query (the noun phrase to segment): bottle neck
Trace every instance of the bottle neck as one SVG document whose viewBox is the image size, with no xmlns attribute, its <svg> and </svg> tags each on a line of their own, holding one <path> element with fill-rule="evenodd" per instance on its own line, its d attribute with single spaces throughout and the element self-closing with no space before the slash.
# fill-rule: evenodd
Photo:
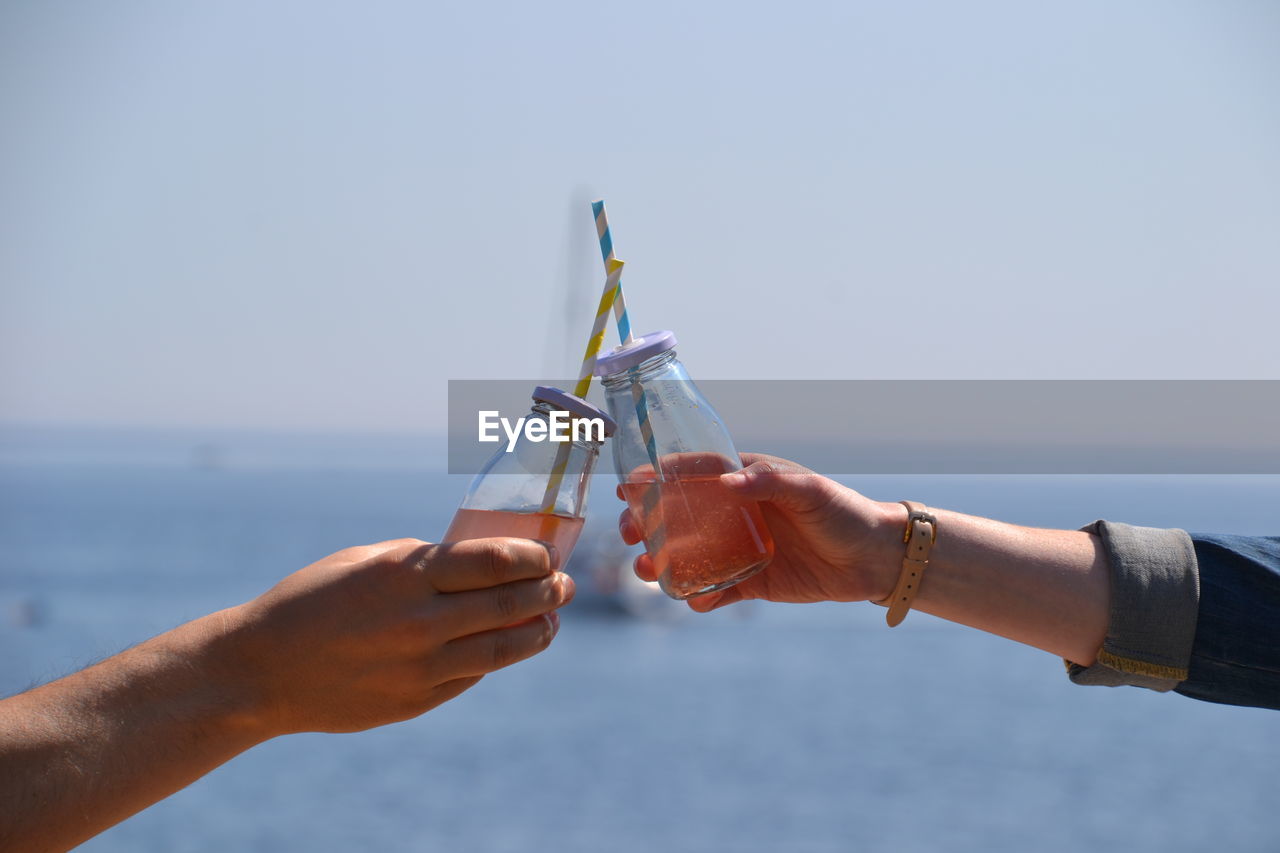
<svg viewBox="0 0 1280 853">
<path fill-rule="evenodd" d="M 602 377 L 602 386 L 610 392 L 624 387 L 633 382 L 642 382 L 656 378 L 671 367 L 676 361 L 676 351 L 672 349 L 649 358 L 632 368 Z"/>
</svg>

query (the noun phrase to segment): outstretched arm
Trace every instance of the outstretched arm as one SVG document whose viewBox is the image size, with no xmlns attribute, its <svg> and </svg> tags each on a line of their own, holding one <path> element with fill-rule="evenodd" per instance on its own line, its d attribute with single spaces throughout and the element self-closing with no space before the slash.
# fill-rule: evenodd
<svg viewBox="0 0 1280 853">
<path fill-rule="evenodd" d="M 913 608 L 1024 643 L 1067 659 L 1069 676 L 1076 684 L 1131 685 L 1176 692 L 1207 701 L 1280 709 L 1280 643 L 1280 538 L 1207 535 L 1099 521 L 1085 530 L 1038 530 L 944 510 L 931 510 L 938 520 L 937 535 Z M 836 601 L 884 601 L 896 585 L 905 551 L 906 508 L 898 503 L 879 503 L 787 460 L 744 452 L 745 470 L 721 475 L 721 482 L 737 494 L 757 501 L 774 538 L 774 560 L 761 572 L 730 588 L 688 600 L 693 610 L 708 611 L 749 597 L 789 602 Z M 620 519 L 623 540 L 639 542 L 640 532 L 629 510 Z M 636 558 L 636 574 L 648 581 L 654 579 L 654 561 L 642 554 Z"/>
<path fill-rule="evenodd" d="M 1280 537 L 1192 536 L 1180 529 L 1147 528 L 1100 520 L 1082 531 L 1027 528 L 933 508 L 938 532 L 912 608 L 1046 650 L 1067 660 L 1070 679 L 1078 684 L 1139 686 L 1221 703 L 1280 709 Z M 902 568 L 907 509 L 899 503 L 878 503 L 785 459 L 744 453 L 745 470 L 722 475 L 720 482 L 743 497 L 758 500 L 775 542 L 775 557 L 763 571 L 728 589 L 688 600 L 693 610 L 706 611 L 748 598 L 789 602 L 885 600 L 893 591 Z M 639 530 L 629 509 L 619 518 L 622 537 L 631 544 L 640 541 Z M 654 580 L 654 562 L 644 553 L 636 559 L 636 573 L 645 580 Z"/>
<path fill-rule="evenodd" d="M 545 649 L 559 626 L 554 610 L 572 598 L 572 580 L 555 570 L 555 557 L 547 547 L 526 540 L 490 539 L 435 546 L 410 539 L 340 551 L 290 576 L 258 599 L 190 622 L 83 671 L 0 702 L 0 849 L 41 851 L 66 850 L 179 789 L 252 746 L 277 735 L 303 731 L 355 731 L 414 717 L 460 694 L 488 673 Z"/>
</svg>

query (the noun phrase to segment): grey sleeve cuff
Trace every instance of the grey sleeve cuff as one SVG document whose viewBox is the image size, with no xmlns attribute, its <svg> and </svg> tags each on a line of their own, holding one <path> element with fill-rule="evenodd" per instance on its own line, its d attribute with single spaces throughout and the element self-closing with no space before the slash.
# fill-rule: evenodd
<svg viewBox="0 0 1280 853">
<path fill-rule="evenodd" d="M 1115 522 L 1098 521 L 1083 529 L 1100 537 L 1110 566 L 1110 619 L 1106 638 L 1095 663 L 1087 667 L 1066 661 L 1069 678 L 1077 684 L 1110 686 L 1133 685 L 1167 692 L 1186 679 L 1196 630 L 1199 600 L 1198 568 L 1192 541 L 1184 530 L 1137 527 Z"/>
</svg>

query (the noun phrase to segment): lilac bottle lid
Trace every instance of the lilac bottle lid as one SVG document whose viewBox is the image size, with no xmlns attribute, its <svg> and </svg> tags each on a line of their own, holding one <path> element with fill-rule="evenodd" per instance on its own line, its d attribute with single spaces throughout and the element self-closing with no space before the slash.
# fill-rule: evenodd
<svg viewBox="0 0 1280 853">
<path fill-rule="evenodd" d="M 648 359 L 673 349 L 678 344 L 673 331 L 666 330 L 649 333 L 635 338 L 630 346 L 619 346 L 597 358 L 593 371 L 594 375 L 602 377 L 618 373 L 637 366 Z"/>
<path fill-rule="evenodd" d="M 536 386 L 531 397 L 535 401 L 546 402 L 555 408 L 566 411 L 574 415 L 585 418 L 598 418 L 602 420 L 606 437 L 613 435 L 617 427 L 616 422 L 605 412 L 596 406 L 579 397 L 570 394 L 558 388 L 550 386 Z"/>
</svg>

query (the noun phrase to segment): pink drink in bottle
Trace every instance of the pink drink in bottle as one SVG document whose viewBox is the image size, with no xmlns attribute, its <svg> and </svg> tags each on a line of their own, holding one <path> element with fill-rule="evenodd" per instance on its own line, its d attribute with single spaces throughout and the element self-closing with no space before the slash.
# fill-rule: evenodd
<svg viewBox="0 0 1280 853">
<path fill-rule="evenodd" d="M 581 532 L 585 516 L 588 486 L 604 438 L 612 434 L 616 424 L 602 410 L 557 388 L 538 386 L 534 390 L 530 417 L 549 422 L 543 435 L 553 435 L 552 412 L 567 412 L 571 422 L 567 430 L 572 441 L 533 441 L 524 429 L 509 452 L 504 444 L 484 465 L 471 484 L 442 541 L 446 543 L 478 538 L 513 537 L 533 539 L 551 543 L 557 550 L 561 567 L 565 566 Z M 562 467 L 562 474 L 551 497 L 546 493 L 556 467 Z M 598 419 L 601 430 L 589 428 L 591 419 Z M 582 418 L 589 423 L 576 424 Z"/>
<path fill-rule="evenodd" d="M 603 378 L 607 405 L 619 428 L 612 442 L 613 457 L 621 488 L 643 537 L 663 591 L 680 600 L 731 586 L 763 569 L 773 557 L 774 544 L 757 502 L 739 498 L 720 483 L 719 475 L 743 467 L 726 427 L 676 358 L 674 333 L 662 330 L 636 339 L 631 346 L 619 347 L 596 360 L 595 373 Z"/>
</svg>

